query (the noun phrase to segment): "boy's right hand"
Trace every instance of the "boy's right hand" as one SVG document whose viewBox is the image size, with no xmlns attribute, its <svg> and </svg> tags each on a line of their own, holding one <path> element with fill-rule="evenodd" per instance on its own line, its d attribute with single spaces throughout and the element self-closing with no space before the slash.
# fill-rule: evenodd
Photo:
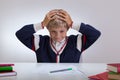
<svg viewBox="0 0 120 80">
<path fill-rule="evenodd" d="M 53 15 L 54 17 L 57 13 L 57 10 L 52 10 L 48 12 L 45 17 L 42 23 L 43 28 L 44 27 L 48 25 L 46 24 L 48 24 L 50 20 L 54 19 Z"/>
</svg>

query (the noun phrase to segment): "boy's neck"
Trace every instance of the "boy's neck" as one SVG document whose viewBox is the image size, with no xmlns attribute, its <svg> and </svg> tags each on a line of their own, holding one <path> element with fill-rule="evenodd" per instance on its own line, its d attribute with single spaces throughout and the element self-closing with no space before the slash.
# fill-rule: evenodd
<svg viewBox="0 0 120 80">
<path fill-rule="evenodd" d="M 53 40 L 54 45 L 55 44 L 57 43 L 61 43 L 65 42 L 66 38 L 64 38 L 60 41 L 55 41 Z"/>
</svg>

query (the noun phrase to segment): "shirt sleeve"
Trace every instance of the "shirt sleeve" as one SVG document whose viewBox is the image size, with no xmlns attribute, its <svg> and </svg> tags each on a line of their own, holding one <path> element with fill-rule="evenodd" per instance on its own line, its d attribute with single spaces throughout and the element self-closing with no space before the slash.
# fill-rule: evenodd
<svg viewBox="0 0 120 80">
<path fill-rule="evenodd" d="M 35 23 L 37 24 L 33 24 L 33 25 L 35 32 L 39 31 L 39 30 L 43 29 L 42 24 L 40 23 Z"/>
<path fill-rule="evenodd" d="M 75 31 L 79 31 L 80 27 L 81 24 L 80 24 L 73 22 L 72 29 L 77 30 Z"/>
</svg>

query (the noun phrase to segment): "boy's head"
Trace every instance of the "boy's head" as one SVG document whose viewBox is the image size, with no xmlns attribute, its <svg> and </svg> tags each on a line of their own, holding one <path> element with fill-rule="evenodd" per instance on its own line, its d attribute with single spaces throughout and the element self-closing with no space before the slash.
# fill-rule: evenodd
<svg viewBox="0 0 120 80">
<path fill-rule="evenodd" d="M 67 34 L 67 32 L 69 28 L 68 24 L 64 21 L 59 18 L 60 17 L 62 16 L 60 16 L 56 14 L 57 15 L 52 16 L 55 18 L 50 21 L 49 22 L 47 26 L 47 28 L 50 34 L 50 36 L 52 39 L 53 40 L 59 42 L 65 38 Z"/>
</svg>

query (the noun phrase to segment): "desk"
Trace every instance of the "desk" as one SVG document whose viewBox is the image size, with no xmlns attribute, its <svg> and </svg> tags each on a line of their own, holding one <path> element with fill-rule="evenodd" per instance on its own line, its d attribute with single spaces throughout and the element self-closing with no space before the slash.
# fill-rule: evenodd
<svg viewBox="0 0 120 80">
<path fill-rule="evenodd" d="M 0 80 L 88 80 L 88 78 L 87 77 L 91 75 L 93 75 L 106 71 L 106 66 L 107 68 L 106 64 L 102 63 L 15 63 L 14 62 L 15 66 L 13 66 L 13 69 L 17 72 L 17 76 L 7 77 L 0 77 Z M 70 68 L 68 67 L 72 67 L 73 69 L 74 70 L 61 72 L 54 73 L 50 73 L 50 71 L 62 69 L 66 68 Z"/>
</svg>

